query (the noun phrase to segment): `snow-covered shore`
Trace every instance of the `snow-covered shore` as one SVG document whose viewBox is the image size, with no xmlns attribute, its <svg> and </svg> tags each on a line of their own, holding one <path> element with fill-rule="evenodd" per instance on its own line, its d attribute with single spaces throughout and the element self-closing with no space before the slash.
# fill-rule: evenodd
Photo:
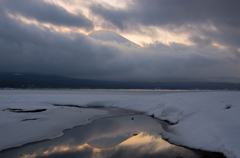
<svg viewBox="0 0 240 158">
<path fill-rule="evenodd" d="M 228 157 L 232 158 L 236 157 L 240 157 L 240 122 L 239 118 L 240 106 L 240 92 L 220 91 L 208 91 L 204 92 L 188 91 L 143 91 L 99 90 L 0 90 L 0 150 L 10 147 L 24 144 L 25 143 L 39 140 L 53 138 L 61 135 L 62 130 L 78 125 L 87 123 L 89 118 L 99 115 L 105 118 L 108 114 L 105 110 L 83 109 L 68 107 L 53 106 L 52 104 L 88 106 L 92 105 L 97 106 L 117 107 L 126 109 L 130 109 L 145 112 L 150 115 L 154 114 L 154 116 L 160 119 L 168 121 L 176 125 L 169 126 L 169 132 L 162 133 L 163 137 L 173 143 L 199 149 L 224 153 Z M 35 113 L 17 113 L 7 110 L 7 108 L 28 110 L 47 109 L 46 111 Z"/>
</svg>

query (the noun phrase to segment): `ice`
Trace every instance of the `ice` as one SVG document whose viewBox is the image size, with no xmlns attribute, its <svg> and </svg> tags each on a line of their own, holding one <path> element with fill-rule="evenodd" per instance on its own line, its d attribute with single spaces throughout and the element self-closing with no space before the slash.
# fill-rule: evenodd
<svg viewBox="0 0 240 158">
<path fill-rule="evenodd" d="M 75 126 L 89 123 L 91 118 L 97 115 L 108 115 L 107 111 L 91 109 L 79 109 L 66 107 L 62 108 L 51 106 L 49 104 L 33 103 L 19 104 L 15 103 L 11 104 L 7 103 L 1 103 L 0 120 L 0 150 L 7 148 L 18 146 L 28 143 L 48 139 L 55 138 L 62 135 L 62 131 L 65 129 L 71 128 Z M 35 113 L 16 113 L 5 110 L 8 108 L 22 108 L 26 110 L 31 110 L 39 108 L 46 108 L 47 110 L 43 112 Z"/>
<path fill-rule="evenodd" d="M 103 115 L 100 117 L 105 117 L 109 114 L 104 110 L 82 109 L 71 107 L 59 107 L 51 105 L 53 104 L 67 104 L 83 106 L 87 106 L 91 105 L 98 106 L 116 107 L 144 112 L 149 115 L 153 115 L 158 118 L 170 122 L 175 125 L 169 126 L 169 130 L 162 133 L 162 137 L 173 143 L 193 148 L 224 153 L 228 157 L 232 158 L 236 157 L 240 157 L 240 122 L 239 118 L 240 106 L 240 92 L 228 91 L 141 91 L 131 90 L 127 91 L 121 90 L 1 90 L 0 93 L 0 150 L 6 148 L 13 146 L 21 145 L 28 142 L 56 137 L 62 134 L 62 130 L 78 125 L 87 123 L 89 119 L 96 115 Z M 47 109 L 46 111 L 37 113 L 15 113 L 7 110 L 1 111 L 8 108 L 35 109 Z M 40 118 L 36 120 L 22 121 L 23 119 Z"/>
</svg>

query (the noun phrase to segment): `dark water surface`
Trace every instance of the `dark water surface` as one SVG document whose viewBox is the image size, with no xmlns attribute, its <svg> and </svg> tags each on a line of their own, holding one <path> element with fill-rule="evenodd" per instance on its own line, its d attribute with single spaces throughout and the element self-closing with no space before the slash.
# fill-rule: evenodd
<svg viewBox="0 0 240 158">
<path fill-rule="evenodd" d="M 16 148 L 10 149 L 0 152 L 0 158 L 76 158 L 153 158 L 157 157 L 164 158 L 188 158 L 211 157 L 215 157 L 213 156 L 205 155 L 206 153 L 199 155 L 194 151 L 185 148 L 172 145 L 162 139 L 159 133 L 164 131 L 159 121 L 150 117 L 141 115 L 130 116 L 116 117 L 97 120 L 87 125 L 76 127 L 70 130 L 65 130 L 63 136 L 52 140 L 35 143 Z"/>
</svg>

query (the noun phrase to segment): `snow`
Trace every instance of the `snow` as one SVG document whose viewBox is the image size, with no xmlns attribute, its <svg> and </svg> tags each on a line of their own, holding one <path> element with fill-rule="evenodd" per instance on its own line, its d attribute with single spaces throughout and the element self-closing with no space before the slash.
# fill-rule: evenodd
<svg viewBox="0 0 240 158">
<path fill-rule="evenodd" d="M 240 92 L 228 91 L 151 91 L 131 90 L 127 91 L 121 90 L 1 90 L 0 93 L 0 150 L 6 148 L 38 140 L 53 138 L 62 134 L 62 130 L 78 125 L 88 123 L 89 119 L 97 115 L 105 118 L 109 113 L 103 110 L 86 109 L 82 109 L 70 107 L 59 107 L 51 105 L 53 104 L 67 104 L 83 106 L 87 106 L 92 105 L 99 106 L 116 107 L 144 112 L 149 115 L 153 115 L 162 120 L 166 120 L 174 124 L 170 126 L 168 130 L 162 133 L 162 137 L 173 143 L 193 148 L 224 153 L 228 158 L 240 157 L 240 122 L 239 118 L 240 106 Z M 46 111 L 37 113 L 16 113 L 5 110 L 6 108 L 37 109 L 47 109 Z M 37 120 L 21 121 L 21 120 L 31 118 L 41 118 Z"/>
<path fill-rule="evenodd" d="M 82 125 L 90 122 L 91 118 L 97 115 L 108 115 L 107 111 L 91 109 L 82 109 L 70 108 L 66 107 L 62 108 L 46 105 L 48 104 L 28 103 L 24 104 L 22 103 L 18 104 L 14 103 L 13 104 L 5 103 L 1 103 L 1 109 L 12 108 L 22 108 L 25 110 L 33 110 L 39 108 L 46 108 L 47 110 L 43 112 L 35 113 L 18 113 L 10 112 L 6 110 L 4 111 L 0 110 L 0 150 L 8 148 L 22 145 L 27 143 L 32 142 L 58 137 L 62 135 L 62 131 L 65 129 L 71 128 L 80 124 Z M 23 121 L 27 119 L 38 119 L 36 120 L 31 120 Z"/>
</svg>

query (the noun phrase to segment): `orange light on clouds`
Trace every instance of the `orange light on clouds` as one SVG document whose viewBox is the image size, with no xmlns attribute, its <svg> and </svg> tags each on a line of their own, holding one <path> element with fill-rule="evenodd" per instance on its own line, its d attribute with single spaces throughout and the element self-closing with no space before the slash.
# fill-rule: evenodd
<svg viewBox="0 0 240 158">
<path fill-rule="evenodd" d="M 83 144 L 85 145 L 75 146 L 58 146 L 51 149 L 42 151 L 38 151 L 32 154 L 27 154 L 22 156 L 22 158 L 33 158 L 37 157 L 41 155 L 50 155 L 56 153 L 60 153 L 72 151 L 73 153 L 73 151 L 77 151 L 84 150 L 84 148 L 89 147 L 91 147 L 87 144 Z"/>
<path fill-rule="evenodd" d="M 110 27 L 104 28 L 104 19 L 95 15 L 93 15 L 89 9 L 89 5 L 94 2 L 99 3 L 106 6 L 111 6 L 116 8 L 123 9 L 127 7 L 127 4 L 131 3 L 131 1 L 103 0 L 94 1 L 94 0 L 87 1 L 81 0 L 61 0 L 57 1 L 53 0 L 44 0 L 45 2 L 54 4 L 60 6 L 65 9 L 69 12 L 76 15 L 80 13 L 84 15 L 93 22 L 94 27 L 92 31 L 87 31 L 83 28 L 63 26 L 59 26 L 48 23 L 40 22 L 34 19 L 29 19 L 20 15 L 13 15 L 9 13 L 9 16 L 12 18 L 28 24 L 33 24 L 42 29 L 47 28 L 51 30 L 63 33 L 81 33 L 87 35 L 93 31 L 102 30 L 106 30 L 113 31 L 119 34 L 133 42 L 143 47 L 147 44 L 155 43 L 157 41 L 162 43 L 168 45 L 172 43 L 179 43 L 187 45 L 194 45 L 190 40 L 189 42 L 190 33 L 187 32 L 177 33 L 172 32 L 160 27 L 152 26 L 138 26 L 139 30 L 127 31 L 122 31 L 118 29 L 113 26 L 113 28 Z M 206 27 L 216 31 L 216 28 L 211 25 L 204 25 L 201 27 Z M 212 45 L 224 50 L 225 47 L 215 43 Z"/>
<path fill-rule="evenodd" d="M 168 45 L 171 43 L 181 43 L 187 45 L 193 45 L 191 44 L 193 43 L 188 40 L 189 36 L 188 34 L 183 34 L 185 33 L 179 34 L 172 33 L 163 29 L 155 27 L 154 30 L 156 31 L 155 35 L 151 35 L 143 33 L 123 33 L 118 33 L 120 34 L 126 38 L 141 46 L 144 46 L 144 44 L 150 44 L 155 42 L 158 41 L 164 44 Z M 148 30 L 148 28 L 146 27 L 140 32 L 144 32 L 144 30 Z"/>
<path fill-rule="evenodd" d="M 157 148 L 154 149 L 156 150 L 151 152 L 155 152 L 168 149 L 168 148 L 172 147 L 172 145 L 162 139 L 163 138 L 158 137 L 160 138 L 155 138 L 154 136 L 146 134 L 146 133 L 141 132 L 141 133 L 136 136 L 130 138 L 118 145 L 121 146 L 131 146 L 136 147 L 144 145 L 147 146 L 147 144 L 154 144 Z M 149 150 L 147 147 L 146 150 Z"/>
<path fill-rule="evenodd" d="M 212 45 L 218 47 L 220 49 L 226 49 L 226 47 L 218 44 L 217 43 L 213 43 Z"/>
<path fill-rule="evenodd" d="M 153 43 L 156 41 L 158 41 L 168 45 L 168 44 L 173 42 L 186 44 L 187 45 L 191 45 L 192 43 L 188 40 L 188 36 L 185 32 L 185 34 L 177 34 L 170 32 L 158 27 L 146 27 L 140 26 L 141 31 L 140 32 L 134 31 L 136 32 L 122 32 L 119 30 L 115 28 L 114 30 L 110 30 L 110 31 L 114 31 L 133 42 L 141 46 L 144 46 L 144 44 L 148 44 Z M 56 4 L 64 8 L 68 11 L 72 13 L 76 14 L 80 12 L 86 16 L 88 18 L 93 21 L 95 27 L 94 29 L 95 31 L 100 30 L 105 30 L 110 28 L 103 28 L 102 24 L 104 20 L 94 15 L 92 15 L 88 8 L 88 7 L 91 3 L 96 1 L 85 1 L 79 0 L 81 1 L 72 0 L 68 1 L 62 0 L 57 1 L 53 0 L 45 0 L 46 2 Z M 107 0 L 99 0 L 96 2 L 102 4 L 107 7 L 108 5 L 116 8 L 123 9 L 127 7 L 127 4 L 131 3 L 131 1 L 127 1 Z M 65 28 L 63 29 L 58 29 L 58 31 L 65 31 L 69 29 Z M 90 32 L 79 31 L 82 33 L 86 34 L 86 35 L 90 33 Z M 149 35 L 149 30 L 153 30 L 156 32 L 154 33 L 150 33 Z M 73 31 L 76 32 L 80 32 L 78 31 Z"/>
<path fill-rule="evenodd" d="M 39 150 L 31 154 L 27 154 L 22 156 L 22 158 L 33 158 L 37 157 L 41 155 L 49 155 L 57 153 L 70 152 L 75 152 L 83 150 L 86 148 L 90 148 L 94 151 L 93 152 L 92 156 L 98 158 L 96 157 L 101 157 L 101 152 L 105 151 L 103 150 L 108 150 L 112 149 L 114 151 L 118 151 L 116 150 L 123 148 L 121 147 L 126 147 L 139 148 L 139 147 L 144 145 L 144 148 L 142 148 L 141 147 L 140 152 L 144 152 L 153 153 L 165 150 L 174 146 L 170 144 L 159 137 L 157 138 L 151 135 L 147 135 L 149 134 L 142 132 L 135 136 L 131 137 L 128 139 L 124 141 L 115 147 L 111 148 L 102 148 L 100 149 L 91 147 L 91 146 L 86 143 L 87 144 L 72 146 L 59 146 L 51 147 L 47 150 Z M 154 150 L 151 145 L 155 145 L 153 146 L 155 147 Z M 149 147 L 148 149 L 148 146 L 150 144 L 151 144 Z"/>
<path fill-rule="evenodd" d="M 23 23 L 31 25 L 32 24 L 43 30 L 47 28 L 53 31 L 64 33 L 73 33 L 71 32 L 86 34 L 86 36 L 89 32 L 81 28 L 75 27 L 60 26 L 54 25 L 50 23 L 48 23 L 40 22 L 34 19 L 30 19 L 20 15 L 15 15 L 8 13 L 8 16 L 12 19 L 19 21 Z"/>
</svg>

